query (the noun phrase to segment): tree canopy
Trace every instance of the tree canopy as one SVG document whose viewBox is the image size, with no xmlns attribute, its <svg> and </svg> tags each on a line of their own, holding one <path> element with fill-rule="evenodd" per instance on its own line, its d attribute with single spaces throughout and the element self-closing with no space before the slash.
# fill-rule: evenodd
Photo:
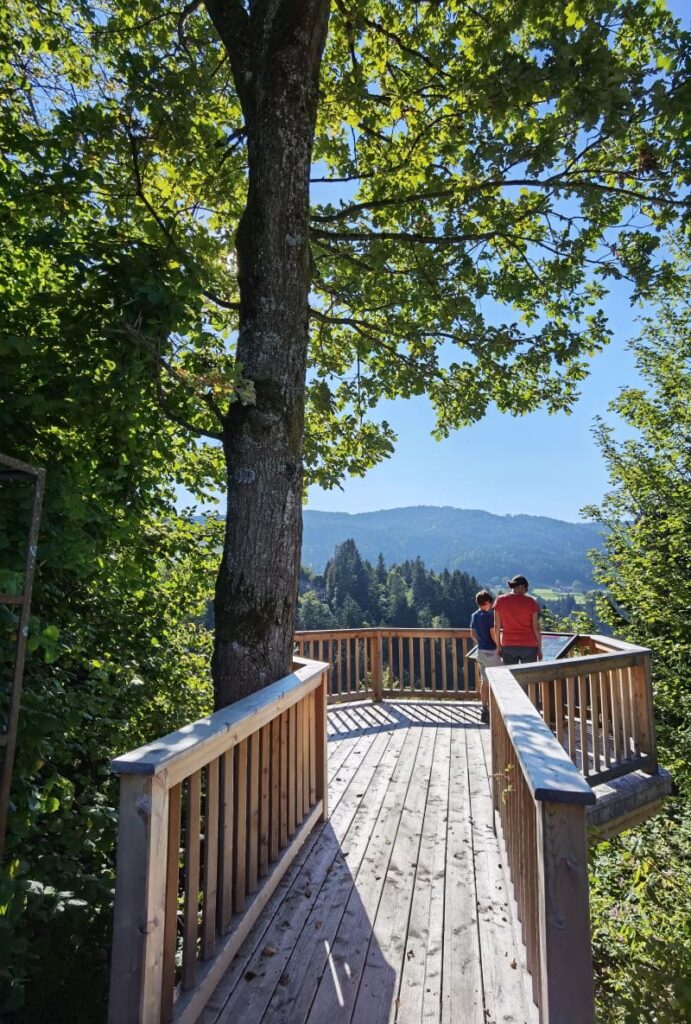
<svg viewBox="0 0 691 1024">
<path fill-rule="evenodd" d="M 150 410 L 125 435 L 138 444 L 148 416 L 166 415 L 186 447 L 194 436 L 222 443 L 224 460 L 213 448 L 203 465 L 209 481 L 228 489 L 229 509 L 224 559 L 217 591 L 217 682 L 226 701 L 234 652 L 244 651 L 234 670 L 260 685 L 260 663 L 271 673 L 285 665 L 297 593 L 300 494 L 309 480 L 334 487 L 345 472 L 360 473 L 392 451 L 393 432 L 375 413 L 379 399 L 427 393 L 436 408 L 438 435 L 481 418 L 490 401 L 516 414 L 538 407 L 568 409 L 585 374 L 587 358 L 607 341 L 609 331 L 600 303 L 610 281 L 626 278 L 639 297 L 674 272 L 659 244 L 660 232 L 683 214 L 688 181 L 683 140 L 688 97 L 688 37 L 658 0 L 573 0 L 569 3 L 412 3 L 352 0 L 261 3 L 155 0 L 33 4 L 12 0 L 2 8 L 2 117 L 7 281 L 30 278 L 31 316 L 9 344 L 20 361 L 50 291 L 67 286 L 92 321 L 91 378 L 109 388 L 141 389 Z M 52 324 L 57 338 L 73 330 L 70 318 Z M 116 380 L 134 362 L 140 370 Z"/>
</svg>

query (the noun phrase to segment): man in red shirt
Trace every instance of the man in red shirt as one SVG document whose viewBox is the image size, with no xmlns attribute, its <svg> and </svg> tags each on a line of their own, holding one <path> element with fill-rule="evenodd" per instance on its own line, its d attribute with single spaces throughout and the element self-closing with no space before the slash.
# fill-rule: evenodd
<svg viewBox="0 0 691 1024">
<path fill-rule="evenodd" d="M 526 594 L 529 588 L 528 580 L 520 574 L 507 581 L 512 593 L 498 596 L 494 605 L 497 652 L 503 660 L 504 665 L 511 665 L 542 660 L 542 640 L 539 619 L 540 608 L 536 600 Z"/>
</svg>

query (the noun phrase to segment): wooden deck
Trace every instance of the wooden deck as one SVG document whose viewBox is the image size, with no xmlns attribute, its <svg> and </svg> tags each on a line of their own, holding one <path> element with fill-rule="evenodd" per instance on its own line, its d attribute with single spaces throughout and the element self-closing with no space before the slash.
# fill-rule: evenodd
<svg viewBox="0 0 691 1024">
<path fill-rule="evenodd" d="M 503 858 L 493 830 L 489 780 L 489 729 L 479 724 L 479 704 L 405 701 L 346 704 L 329 709 L 329 821 L 313 830 L 198 1019 L 199 1024 L 382 1024 L 390 1021 L 399 1024 L 487 1024 L 491 1022 L 533 1023 L 538 1010 L 527 1002 L 522 948 L 515 941 Z"/>
</svg>

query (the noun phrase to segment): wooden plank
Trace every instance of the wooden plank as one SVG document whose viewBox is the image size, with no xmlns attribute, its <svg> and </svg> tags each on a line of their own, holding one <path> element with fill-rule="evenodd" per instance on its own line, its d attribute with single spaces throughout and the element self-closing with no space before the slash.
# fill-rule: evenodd
<svg viewBox="0 0 691 1024">
<path fill-rule="evenodd" d="M 493 815 L 484 780 L 484 759 L 478 730 L 468 730 L 466 738 L 474 869 L 478 911 L 478 922 L 485 1019 L 519 1023 L 529 1020 L 523 978 L 517 967 L 520 958 L 509 917 L 509 898 L 502 869 L 499 848 L 493 827 Z M 529 903 L 528 880 L 520 869 L 525 898 L 524 905 Z M 507 798 L 513 801 L 517 788 Z M 525 929 L 529 933 L 528 921 Z"/>
<path fill-rule="evenodd" d="M 270 822 L 271 765 L 271 725 L 267 725 L 262 728 L 260 735 L 260 809 L 259 832 L 259 874 L 263 879 L 268 873 L 270 857 L 269 846 Z"/>
<path fill-rule="evenodd" d="M 158 740 L 114 759 L 111 763 L 111 770 L 119 774 L 154 774 L 166 771 L 169 788 L 188 777 L 235 744 L 244 739 L 271 720 L 275 715 L 293 706 L 320 685 L 321 675 L 325 665 L 316 661 L 300 667 L 290 675 L 231 705 Z"/>
<path fill-rule="evenodd" d="M 440 641 L 441 661 L 442 683 L 442 690 L 445 695 L 448 691 L 447 680 L 447 662 L 446 639 L 441 637 Z"/>
<path fill-rule="evenodd" d="M 595 1024 L 594 988 L 588 904 L 587 860 L 585 826 L 585 808 L 545 802 L 537 818 L 540 947 L 542 960 L 540 1004 L 541 1016 L 545 1021 L 578 1020 L 579 1024 Z"/>
<path fill-rule="evenodd" d="M 420 845 L 417 860 L 409 925 L 399 987 L 397 1024 L 417 1024 L 426 1020 L 438 1024 L 441 999 L 447 817 L 448 813 L 450 749 L 452 730 L 437 729 L 433 766 L 422 824 Z"/>
<path fill-rule="evenodd" d="M 567 723 L 568 745 L 568 756 L 575 765 L 577 756 L 575 719 L 575 695 L 576 681 L 575 677 L 568 677 L 566 680 L 567 696 Z"/>
<path fill-rule="evenodd" d="M 182 990 L 189 990 L 195 987 L 197 960 L 197 945 L 199 929 L 200 852 L 201 782 L 201 770 L 197 770 L 189 779 L 187 796 L 185 842 L 185 885 L 183 919 Z"/>
<path fill-rule="evenodd" d="M 620 765 L 622 758 L 622 745 L 621 741 L 622 723 L 620 699 L 620 695 L 615 671 L 611 670 L 608 673 L 608 685 L 611 697 L 611 715 L 614 753 L 614 761 Z"/>
<path fill-rule="evenodd" d="M 286 711 L 280 717 L 280 793 L 279 816 L 279 845 L 282 850 L 288 843 L 288 809 L 289 767 L 288 717 Z"/>
<path fill-rule="evenodd" d="M 166 903 L 166 878 L 168 827 L 168 790 L 163 781 L 154 777 L 121 779 L 120 795 L 113 945 L 108 1018 L 110 1024 L 127 1024 L 134 1020 L 147 1024 L 157 1024 L 160 1018 L 164 956 L 164 927 Z"/>
<path fill-rule="evenodd" d="M 602 717 L 602 725 L 603 747 L 605 766 L 609 767 L 611 763 L 610 719 L 609 711 L 610 705 L 610 697 L 609 678 L 607 673 L 599 672 L 600 694 L 600 702 Z"/>
<path fill-rule="evenodd" d="M 404 801 L 400 820 L 391 849 L 390 860 L 381 887 L 381 860 L 375 867 L 375 874 L 358 881 L 358 891 L 369 920 L 373 920 L 373 928 L 351 1019 L 352 1024 L 369 1024 L 373 1021 L 392 1020 L 393 996 L 403 1000 L 405 995 L 401 988 L 401 979 L 406 951 L 411 949 L 404 925 L 409 921 L 421 840 L 421 829 L 435 757 L 437 728 L 423 730 Z M 356 973 L 359 964 L 356 950 L 346 957 L 351 973 Z M 375 916 L 373 912 L 374 898 L 364 894 L 369 887 L 373 894 L 381 890 Z M 348 936 L 351 949 L 356 943 Z"/>
<path fill-rule="evenodd" d="M 634 733 L 632 726 L 630 693 L 629 684 L 629 668 L 621 668 L 618 671 L 621 700 L 623 727 L 623 760 L 629 760 L 632 755 L 632 740 Z"/>
<path fill-rule="evenodd" d="M 555 725 L 557 738 L 564 749 L 567 749 L 568 743 L 568 735 L 564 727 L 564 689 L 565 683 L 562 679 L 554 682 L 554 687 Z"/>
<path fill-rule="evenodd" d="M 271 800 L 270 833 L 270 862 L 274 863 L 278 859 L 280 846 L 280 762 L 281 755 L 280 716 L 270 723 L 271 735 Z"/>
<path fill-rule="evenodd" d="M 201 957 L 205 960 L 213 957 L 216 935 L 218 881 L 219 808 L 219 760 L 215 759 L 207 767 L 205 811 L 203 888 Z"/>
<path fill-rule="evenodd" d="M 399 687 L 401 693 L 404 689 L 404 676 L 403 643 L 403 639 L 400 634 L 397 639 L 398 651 L 398 665 Z"/>
<path fill-rule="evenodd" d="M 457 692 L 463 689 L 460 684 L 458 672 L 457 642 L 455 638 L 450 641 L 451 645 L 452 657 L 453 690 Z"/>
<path fill-rule="evenodd" d="M 169 793 L 167 862 L 166 867 L 166 886 L 161 1015 L 162 1024 L 169 1024 L 172 1017 L 175 987 L 178 894 L 179 886 L 182 787 L 179 783 Z"/>
<path fill-rule="evenodd" d="M 346 683 L 345 692 L 350 693 L 352 689 L 354 689 L 351 682 L 352 678 L 351 653 L 351 646 L 352 642 L 349 637 L 345 639 L 346 651 Z"/>
<path fill-rule="evenodd" d="M 298 712 L 302 717 L 302 796 L 303 818 L 310 807 L 310 725 L 309 708 L 314 706 L 311 699 L 307 699 L 298 706 Z"/>
<path fill-rule="evenodd" d="M 313 698 L 315 706 L 316 770 L 316 789 L 317 799 L 322 802 L 324 820 L 328 819 L 329 809 L 328 778 L 328 759 L 326 731 L 327 727 L 327 708 L 326 697 L 328 689 L 328 673 L 324 673 L 321 688 L 314 691 Z"/>
<path fill-rule="evenodd" d="M 430 641 L 431 669 L 431 689 L 436 696 L 437 685 L 436 668 L 436 659 L 437 641 L 434 636 Z"/>
<path fill-rule="evenodd" d="M 657 757 L 652 696 L 651 669 L 650 653 L 646 652 L 634 668 L 634 706 L 637 725 L 637 734 L 643 752 L 649 755 L 649 767 L 645 769 L 653 775 L 657 770 L 658 764 Z"/>
<path fill-rule="evenodd" d="M 303 706 L 302 702 L 295 707 L 295 725 L 296 729 L 295 742 L 296 746 L 295 763 L 295 773 L 294 777 L 295 785 L 296 817 L 298 824 L 304 816 L 303 798 L 304 790 L 304 763 L 303 759 L 304 747 L 304 724 L 302 712 Z"/>
<path fill-rule="evenodd" d="M 598 773 L 601 767 L 600 762 L 600 705 L 599 696 L 600 686 L 599 673 L 595 673 L 590 675 L 590 688 L 592 732 L 593 772 Z"/>
<path fill-rule="evenodd" d="M 297 819 L 296 812 L 296 790 L 297 786 L 296 777 L 296 712 L 294 704 L 287 712 L 287 719 L 288 729 L 287 733 L 288 753 L 288 775 L 287 780 L 288 802 L 288 835 L 292 836 L 296 830 Z"/>
<path fill-rule="evenodd" d="M 445 875 L 445 901 L 441 1014 L 441 1024 L 474 1024 L 485 1019 L 483 1003 L 478 924 L 478 910 L 474 879 L 475 870 L 473 857 L 470 796 L 468 785 L 468 768 L 466 747 L 467 733 L 464 729 L 451 733 Z"/>
<path fill-rule="evenodd" d="M 247 893 L 256 892 L 258 883 L 259 837 L 260 764 L 260 733 L 253 733 L 248 740 L 248 790 L 247 825 Z"/>
<path fill-rule="evenodd" d="M 248 748 L 247 739 L 236 745 L 235 758 L 235 802 L 234 825 L 234 886 L 233 901 L 235 912 L 240 913 L 244 912 L 247 889 L 246 871 L 247 867 L 247 815 L 248 793 Z"/>
<path fill-rule="evenodd" d="M 389 864 L 393 860 L 399 833 L 401 837 L 395 863 L 402 866 L 403 847 L 409 848 L 412 839 L 420 840 L 410 834 L 410 806 L 417 804 L 417 794 L 421 788 L 426 790 L 431 763 L 433 736 L 431 730 L 406 729 L 402 752 L 390 777 L 375 829 L 367 831 L 364 856 L 357 872 L 357 886 L 352 888 L 337 932 L 328 949 L 324 948 L 322 962 L 328 969 L 316 993 L 306 1020 L 308 1024 L 320 1024 L 332 1020 L 358 1020 L 356 1002 L 367 981 L 360 982 L 369 963 L 370 971 L 379 970 L 378 985 L 385 990 L 384 1003 L 388 992 L 390 1006 L 393 1002 L 395 979 L 391 970 L 378 956 L 378 938 L 371 948 L 370 941 L 385 887 Z M 390 905 L 392 884 L 390 880 L 385 906 Z M 409 820 L 401 834 L 403 815 Z"/>
<path fill-rule="evenodd" d="M 588 706 L 586 678 L 581 674 L 578 678 L 579 708 L 580 740 L 580 766 L 582 774 L 587 777 L 589 773 L 589 742 L 587 722 L 587 712 Z"/>
<path fill-rule="evenodd" d="M 234 827 L 233 823 L 234 805 L 234 751 L 231 750 L 220 758 L 220 818 L 219 845 L 219 877 L 221 881 L 219 899 L 219 931 L 222 936 L 228 931 L 232 915 L 233 874 L 234 852 Z"/>
<path fill-rule="evenodd" d="M 308 716 L 309 761 L 309 807 L 313 807 L 317 799 L 316 794 L 316 725 L 315 702 L 314 698 L 307 700 Z"/>
</svg>

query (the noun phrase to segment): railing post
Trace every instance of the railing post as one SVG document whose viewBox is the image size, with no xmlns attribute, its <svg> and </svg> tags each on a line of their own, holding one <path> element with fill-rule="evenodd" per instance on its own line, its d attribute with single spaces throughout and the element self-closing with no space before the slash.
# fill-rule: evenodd
<svg viewBox="0 0 691 1024">
<path fill-rule="evenodd" d="M 169 798 L 165 776 L 153 775 L 123 774 L 120 779 L 120 800 L 114 921 L 108 1024 L 159 1024 L 161 1019 L 166 899 L 166 878 Z"/>
<path fill-rule="evenodd" d="M 382 646 L 382 634 L 381 630 L 375 630 L 372 635 L 372 642 L 373 644 L 371 666 L 373 693 L 373 700 L 376 702 L 382 702 L 383 698 L 382 656 L 381 658 Z"/>
<path fill-rule="evenodd" d="M 316 734 L 315 741 L 316 763 L 316 793 L 317 801 L 321 799 L 323 806 L 321 820 L 326 821 L 328 817 L 328 779 L 327 718 L 327 710 L 329 669 L 325 669 L 322 675 L 320 685 L 314 690 L 315 710 L 315 724 Z"/>
<path fill-rule="evenodd" d="M 587 852 L 584 805 L 538 801 L 536 805 L 537 822 L 538 918 L 540 958 L 540 1024 L 561 1024 L 577 1020 L 579 1024 L 595 1024 L 593 973 L 588 901 Z"/>
<path fill-rule="evenodd" d="M 649 755 L 649 762 L 641 769 L 648 774 L 657 774 L 658 766 L 652 695 L 651 664 L 651 655 L 649 651 L 642 655 L 641 661 L 634 666 L 635 694 L 635 710 L 637 733 L 643 747 Z"/>
</svg>

